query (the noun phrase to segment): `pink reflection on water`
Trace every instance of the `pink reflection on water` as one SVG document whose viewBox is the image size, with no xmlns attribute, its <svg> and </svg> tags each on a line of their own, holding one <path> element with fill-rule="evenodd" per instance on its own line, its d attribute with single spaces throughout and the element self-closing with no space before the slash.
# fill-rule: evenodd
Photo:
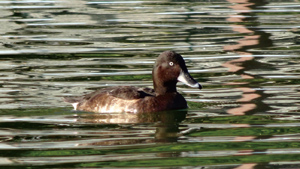
<svg viewBox="0 0 300 169">
<path fill-rule="evenodd" d="M 248 70 L 255 67 L 249 66 L 249 63 L 257 63 L 254 56 L 253 58 L 254 53 L 249 51 L 249 49 L 255 48 L 272 46 L 272 43 L 269 38 L 270 35 L 256 28 L 257 21 L 256 20 L 257 18 L 252 10 L 258 7 L 261 7 L 267 3 L 259 0 L 226 0 L 234 5 L 228 7 L 239 13 L 234 15 L 230 15 L 226 21 L 238 23 L 231 25 L 233 31 L 237 32 L 244 36 L 236 42 L 236 44 L 224 46 L 223 48 L 225 52 L 226 51 L 234 52 L 240 55 L 240 58 L 231 60 L 224 63 L 223 66 L 228 68 L 228 72 L 231 72 L 241 77 L 241 79 L 254 79 L 256 75 L 248 73 Z M 254 112 L 255 109 L 258 109 L 258 105 L 253 101 L 256 99 L 263 98 L 260 92 L 258 92 L 248 87 L 249 82 L 245 81 L 246 82 L 235 82 L 227 83 L 227 85 L 242 85 L 246 87 L 236 88 L 242 92 L 241 98 L 237 99 L 236 102 L 240 103 L 240 106 L 226 110 L 228 114 L 237 115 L 245 115 L 250 112 Z"/>
</svg>

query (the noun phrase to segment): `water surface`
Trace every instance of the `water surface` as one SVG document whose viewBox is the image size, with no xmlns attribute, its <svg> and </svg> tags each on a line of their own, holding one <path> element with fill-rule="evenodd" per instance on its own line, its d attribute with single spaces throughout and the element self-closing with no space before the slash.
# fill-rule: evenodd
<svg viewBox="0 0 300 169">
<path fill-rule="evenodd" d="M 58 1 L 0 1 L 0 30 L 1 34 L 0 61 L 0 166 L 7 168 L 80 168 L 117 167 L 126 168 L 162 167 L 191 168 L 298 168 L 300 157 L 299 110 L 300 54 L 300 4 L 297 0 L 265 1 L 258 0 L 246 1 L 233 0 L 197 1 L 92 1 L 85 0 Z M 72 111 L 72 107 L 61 100 L 65 96 L 76 96 L 109 86 L 129 85 L 145 87 L 152 87 L 151 73 L 154 62 L 159 53 L 166 50 L 174 50 L 183 55 L 191 75 L 205 87 L 201 90 L 193 89 L 179 83 L 178 90 L 188 101 L 189 109 L 161 113 L 143 114 L 100 114 Z"/>
</svg>

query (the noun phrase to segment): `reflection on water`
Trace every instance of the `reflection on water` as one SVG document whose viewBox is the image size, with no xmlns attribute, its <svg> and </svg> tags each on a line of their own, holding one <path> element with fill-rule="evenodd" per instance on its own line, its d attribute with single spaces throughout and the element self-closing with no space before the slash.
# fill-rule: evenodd
<svg viewBox="0 0 300 169">
<path fill-rule="evenodd" d="M 177 133 L 179 132 L 178 123 L 179 123 L 185 119 L 187 111 L 186 110 L 183 110 L 179 111 L 172 111 L 155 113 L 135 114 L 128 113 L 116 114 L 97 114 L 89 115 L 91 114 L 80 116 L 79 116 L 78 122 L 86 124 L 87 123 L 104 124 L 149 124 L 155 128 L 155 135 L 154 137 L 156 142 L 176 142 L 178 138 L 179 134 Z M 131 141 L 135 141 L 135 139 Z"/>
<path fill-rule="evenodd" d="M 269 70 L 273 65 L 263 65 L 259 62 L 255 56 L 260 54 L 261 52 L 251 51 L 252 48 L 260 48 L 260 49 L 274 46 L 270 38 L 271 34 L 266 32 L 262 29 L 253 28 L 253 26 L 259 25 L 258 18 L 255 13 L 251 11 L 257 9 L 263 9 L 266 4 L 269 4 L 264 1 L 245 1 L 241 2 L 237 0 L 228 0 L 229 2 L 237 4 L 229 7 L 237 11 L 243 11 L 239 14 L 235 15 L 229 17 L 226 21 L 238 23 L 236 25 L 232 25 L 233 30 L 240 33 L 240 34 L 245 35 L 242 39 L 237 41 L 237 44 L 224 46 L 224 50 L 229 51 L 233 51 L 239 54 L 242 57 L 235 59 L 231 60 L 224 63 L 223 66 L 228 67 L 229 71 L 241 76 L 242 79 L 261 79 L 260 75 L 256 75 L 251 73 L 247 73 L 247 72 L 260 67 L 268 66 Z M 266 112 L 272 108 L 266 104 L 262 101 L 267 99 L 267 94 L 265 94 L 263 90 L 258 90 L 252 89 L 248 82 L 242 84 L 236 83 L 242 87 L 236 89 L 243 91 L 242 98 L 235 100 L 240 103 L 239 107 L 232 108 L 227 110 L 227 113 L 237 115 L 246 115 L 254 114 L 257 112 Z M 247 26 L 247 22 L 252 23 L 251 26 Z M 230 85 L 235 85 L 235 83 L 231 83 Z"/>
<path fill-rule="evenodd" d="M 299 17 L 300 9 L 299 2 L 295 0 L 269 1 L 253 0 L 185 1 L 91 1 L 80 0 L 65 1 L 0 1 L 1 38 L 0 53 L 0 150 L 1 157 L 0 166 L 7 168 L 23 167 L 40 168 L 74 168 L 125 167 L 130 168 L 153 167 L 173 167 L 192 168 L 196 166 L 219 168 L 295 168 L 299 166 L 300 139 L 299 122 L 299 48 Z M 151 73 L 154 62 L 158 54 L 165 50 L 175 50 L 183 56 L 192 76 L 204 86 L 203 90 L 192 89 L 179 83 L 178 89 L 188 101 L 189 110 L 144 114 L 100 114 L 72 111 L 68 104 L 61 101 L 64 96 L 82 95 L 96 89 L 110 86 L 129 85 L 145 87 L 152 87 Z"/>
</svg>

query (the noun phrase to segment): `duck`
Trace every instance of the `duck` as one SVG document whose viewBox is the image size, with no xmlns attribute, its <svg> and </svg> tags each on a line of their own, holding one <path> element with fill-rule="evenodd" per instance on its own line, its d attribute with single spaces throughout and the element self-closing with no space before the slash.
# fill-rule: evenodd
<svg viewBox="0 0 300 169">
<path fill-rule="evenodd" d="M 195 80 L 189 73 L 184 60 L 182 56 L 174 51 L 165 51 L 158 56 L 156 60 L 152 71 L 153 89 L 149 88 L 129 86 L 125 86 L 109 87 L 97 90 L 89 94 L 77 97 L 75 96 L 64 97 L 64 101 L 72 104 L 75 110 L 99 113 L 145 113 L 158 112 L 188 108 L 187 102 L 183 96 L 177 91 L 176 86 L 179 81 L 189 86 L 195 88 L 202 89 L 202 85 Z"/>
</svg>

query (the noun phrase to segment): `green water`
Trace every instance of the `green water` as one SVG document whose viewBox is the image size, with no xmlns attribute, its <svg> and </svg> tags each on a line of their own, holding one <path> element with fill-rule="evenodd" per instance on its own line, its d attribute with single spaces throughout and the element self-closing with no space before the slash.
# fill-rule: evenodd
<svg viewBox="0 0 300 169">
<path fill-rule="evenodd" d="M 300 154 L 299 88 L 300 70 L 300 35 L 299 26 L 300 2 L 293 0 L 271 1 L 237 1 L 233 0 L 203 1 L 87 1 L 83 0 L 63 1 L 6 1 L 0 2 L 1 41 L 0 54 L 0 166 L 4 168 L 202 168 L 299 168 Z M 203 90 L 193 89 L 178 82 L 178 90 L 188 101 L 189 109 L 147 114 L 94 113 L 74 111 L 70 105 L 61 101 L 64 96 L 79 96 L 99 88 L 127 85 L 145 87 L 152 87 L 152 67 L 158 54 L 166 50 L 174 50 L 182 55 L 192 76 L 203 85 Z"/>
</svg>

